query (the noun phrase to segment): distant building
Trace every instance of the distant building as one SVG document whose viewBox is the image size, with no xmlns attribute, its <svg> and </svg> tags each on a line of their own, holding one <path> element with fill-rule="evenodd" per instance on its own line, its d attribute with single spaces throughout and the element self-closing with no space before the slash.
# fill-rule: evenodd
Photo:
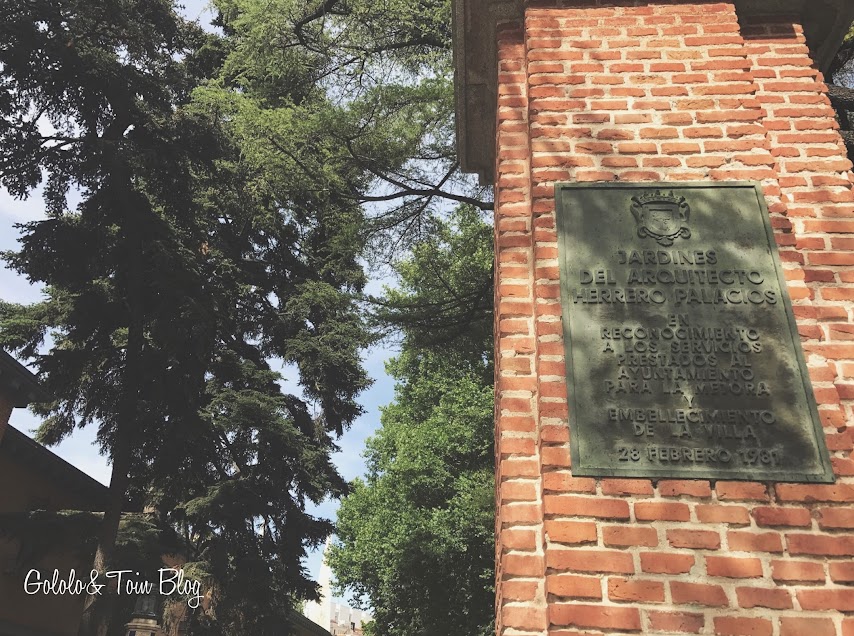
<svg viewBox="0 0 854 636">
<path fill-rule="evenodd" d="M 309 602 L 305 604 L 303 614 L 312 621 L 328 631 L 334 636 L 361 636 L 363 632 L 363 623 L 370 621 L 372 617 L 364 611 L 352 608 L 341 603 L 333 602 L 331 594 L 331 570 L 328 565 L 326 557 L 330 542 L 327 540 L 318 580 L 320 587 L 320 598 L 318 602 Z"/>
<path fill-rule="evenodd" d="M 361 636 L 363 633 L 363 623 L 371 620 L 371 616 L 361 610 L 352 608 L 343 604 L 333 602 L 331 605 L 331 621 L 329 629 L 330 633 L 334 636 Z"/>
</svg>

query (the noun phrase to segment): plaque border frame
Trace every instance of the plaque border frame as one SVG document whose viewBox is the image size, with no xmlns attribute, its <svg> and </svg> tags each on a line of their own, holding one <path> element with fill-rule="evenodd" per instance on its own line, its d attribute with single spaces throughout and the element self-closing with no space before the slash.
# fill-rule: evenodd
<svg viewBox="0 0 854 636">
<path fill-rule="evenodd" d="M 576 476 L 591 477 L 622 477 L 626 478 L 708 480 L 830 484 L 836 481 L 811 381 L 779 255 L 777 243 L 771 226 L 768 208 L 760 181 L 740 181 L 602 182 L 556 182 L 554 186 L 555 208 L 558 250 L 560 299 L 569 416 L 567 422 L 570 434 L 571 473 Z M 564 213 L 564 200 L 562 194 L 566 190 L 613 189 L 662 189 L 685 190 L 712 188 L 749 188 L 753 190 L 762 217 L 765 233 L 782 298 L 790 336 L 805 392 L 813 437 L 817 447 L 822 472 L 808 473 L 800 471 L 778 471 L 757 467 L 756 471 L 742 470 L 722 474 L 710 469 L 681 469 L 677 467 L 664 467 L 660 470 L 649 469 L 584 466 L 580 453 L 579 445 L 571 443 L 573 431 L 578 431 L 577 412 L 577 400 L 572 373 L 572 333 L 569 308 L 569 285 L 567 268 L 568 244 L 572 229 L 568 216 Z"/>
</svg>

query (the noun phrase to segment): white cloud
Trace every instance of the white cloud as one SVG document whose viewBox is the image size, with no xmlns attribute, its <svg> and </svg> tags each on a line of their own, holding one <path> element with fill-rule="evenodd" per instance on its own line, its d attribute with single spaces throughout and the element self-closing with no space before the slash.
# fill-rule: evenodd
<svg viewBox="0 0 854 636">
<path fill-rule="evenodd" d="M 46 218 L 44 212 L 45 206 L 41 194 L 41 188 L 35 189 L 27 199 L 23 200 L 16 199 L 7 192 L 5 188 L 0 188 L 0 223 L 2 223 L 4 235 L 7 227 L 13 223 L 34 221 Z"/>
</svg>

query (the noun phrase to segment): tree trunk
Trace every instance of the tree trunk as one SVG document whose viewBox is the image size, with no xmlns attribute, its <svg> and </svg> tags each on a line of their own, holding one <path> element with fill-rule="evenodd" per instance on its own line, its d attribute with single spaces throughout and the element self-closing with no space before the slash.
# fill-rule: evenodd
<svg viewBox="0 0 854 636">
<path fill-rule="evenodd" d="M 142 276 L 142 245 L 137 197 L 133 194 L 129 168 L 121 158 L 117 158 L 110 188 L 114 190 L 111 198 L 115 205 L 121 206 L 125 214 L 125 242 L 127 246 L 128 269 L 127 288 L 128 332 L 121 407 L 115 422 L 115 433 L 112 451 L 112 468 L 108 500 L 98 539 L 98 544 L 92 567 L 101 575 L 110 567 L 130 479 L 129 473 L 132 461 L 138 408 L 141 371 L 141 359 L 144 335 L 141 292 Z M 116 600 L 115 592 L 108 586 L 101 589 L 101 595 L 87 595 L 77 636 L 107 636 Z"/>
</svg>

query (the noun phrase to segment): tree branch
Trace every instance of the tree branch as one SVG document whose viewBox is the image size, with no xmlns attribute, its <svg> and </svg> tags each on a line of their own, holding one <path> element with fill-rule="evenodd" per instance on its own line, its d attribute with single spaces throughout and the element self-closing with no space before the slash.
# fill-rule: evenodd
<svg viewBox="0 0 854 636">
<path fill-rule="evenodd" d="M 364 202 L 379 202 L 393 200 L 409 196 L 430 197 L 438 196 L 442 198 L 472 205 L 482 210 L 494 210 L 494 204 L 471 197 L 443 191 L 441 187 L 450 177 L 457 168 L 458 163 L 454 163 L 449 171 L 437 185 L 429 188 L 415 188 L 405 183 L 377 170 L 371 166 L 370 162 L 366 161 L 355 152 L 350 140 L 346 140 L 345 145 L 350 153 L 355 159 L 363 161 L 366 169 L 376 177 L 391 184 L 400 189 L 400 191 L 386 195 L 361 195 L 357 198 Z"/>
</svg>

